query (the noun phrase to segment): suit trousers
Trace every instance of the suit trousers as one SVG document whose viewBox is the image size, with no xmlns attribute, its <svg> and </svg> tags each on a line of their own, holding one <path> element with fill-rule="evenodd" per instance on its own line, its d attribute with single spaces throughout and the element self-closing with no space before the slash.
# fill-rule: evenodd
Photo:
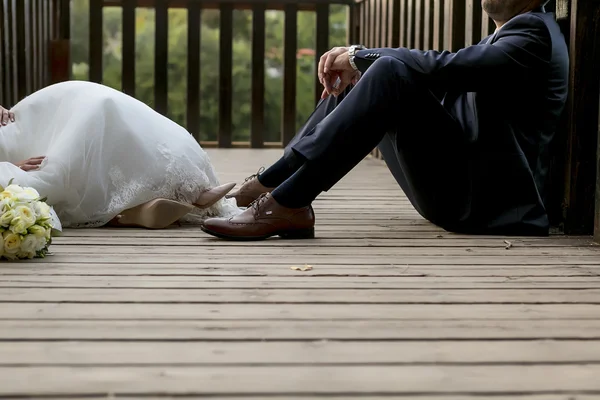
<svg viewBox="0 0 600 400">
<path fill-rule="evenodd" d="M 286 147 L 284 154 L 290 165 L 298 165 L 298 159 L 302 159 L 313 171 L 311 185 L 317 185 L 319 191 L 327 191 L 378 146 L 389 169 L 416 210 L 425 218 L 441 226 L 455 224 L 462 219 L 469 208 L 471 182 L 469 170 L 468 141 L 461 126 L 444 107 L 417 75 L 409 70 L 401 61 L 390 57 L 383 57 L 372 64 L 354 87 L 348 89 L 337 97 L 330 96 L 320 102 L 305 124 Z"/>
</svg>

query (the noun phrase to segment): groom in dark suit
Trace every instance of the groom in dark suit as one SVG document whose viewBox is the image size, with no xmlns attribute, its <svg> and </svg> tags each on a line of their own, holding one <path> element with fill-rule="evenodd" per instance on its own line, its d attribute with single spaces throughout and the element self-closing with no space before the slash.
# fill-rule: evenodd
<svg viewBox="0 0 600 400">
<path fill-rule="evenodd" d="M 365 49 L 360 46 L 334 48 L 320 58 L 319 79 L 325 88 L 323 98 L 312 115 L 285 150 L 282 158 L 267 170 L 251 177 L 232 195 L 240 206 L 250 206 L 245 212 L 230 219 L 208 219 L 202 230 L 217 237 L 241 240 L 255 240 L 277 235 L 289 238 L 314 238 L 314 215 L 311 203 L 321 192 L 330 189 L 378 145 L 390 170 L 417 211 L 426 219 L 450 231 L 485 234 L 548 235 L 549 223 L 545 205 L 545 182 L 549 163 L 548 146 L 553 136 L 567 97 L 568 55 L 564 38 L 552 14 L 542 8 L 547 0 L 482 0 L 482 7 L 497 24 L 496 32 L 479 43 L 453 53 L 389 48 Z"/>
</svg>

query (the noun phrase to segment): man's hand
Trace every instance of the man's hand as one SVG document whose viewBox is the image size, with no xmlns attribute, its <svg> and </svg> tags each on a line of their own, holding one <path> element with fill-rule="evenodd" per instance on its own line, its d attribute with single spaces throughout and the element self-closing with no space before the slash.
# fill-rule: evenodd
<svg viewBox="0 0 600 400">
<path fill-rule="evenodd" d="M 15 165 L 21 169 L 25 171 L 30 171 L 39 169 L 41 164 L 45 158 L 44 156 L 40 157 L 37 157 L 31 158 L 27 160 L 16 163 Z"/>
<path fill-rule="evenodd" d="M 14 113 L 13 113 L 6 109 L 1 106 L 0 107 L 0 124 L 5 126 L 6 125 L 10 122 L 14 122 L 15 120 Z"/>
<path fill-rule="evenodd" d="M 319 62 L 318 69 L 318 77 L 320 82 L 325 88 L 321 97 L 324 98 L 331 94 L 338 96 L 349 84 L 357 82 L 360 76 L 359 72 L 353 69 L 349 61 L 349 48 L 345 47 L 335 47 L 322 55 Z"/>
</svg>

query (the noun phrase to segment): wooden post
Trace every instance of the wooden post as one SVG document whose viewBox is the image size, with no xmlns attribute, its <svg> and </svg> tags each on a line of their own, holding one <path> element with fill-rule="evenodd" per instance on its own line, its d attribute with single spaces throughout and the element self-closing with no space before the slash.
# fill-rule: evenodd
<svg viewBox="0 0 600 400">
<path fill-rule="evenodd" d="M 599 116 L 598 129 L 598 135 L 597 158 L 597 163 L 596 161 L 597 169 L 596 183 L 595 204 L 594 232 L 594 238 L 597 243 L 600 243 L 600 118 Z"/>
<path fill-rule="evenodd" d="M 564 230 L 566 234 L 592 234 L 594 229 L 595 199 L 597 185 L 598 129 L 600 86 L 600 0 L 557 0 L 557 18 L 565 18 L 564 12 L 568 12 L 570 24 L 569 33 L 570 70 L 569 79 L 569 94 L 566 107 L 566 150 L 564 204 Z"/>
</svg>

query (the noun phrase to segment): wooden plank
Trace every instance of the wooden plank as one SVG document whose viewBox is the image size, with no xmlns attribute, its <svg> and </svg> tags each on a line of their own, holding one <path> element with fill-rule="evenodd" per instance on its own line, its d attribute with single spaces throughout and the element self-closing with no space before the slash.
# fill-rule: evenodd
<svg viewBox="0 0 600 400">
<path fill-rule="evenodd" d="M 221 304 L 217 306 L 209 304 L 155 304 L 151 305 L 131 303 L 114 304 L 26 303 L 12 303 L 10 307 L 0 307 L 0 318 L 27 320 L 79 319 L 83 318 L 91 320 L 103 319 L 148 320 L 206 319 L 213 320 L 294 320 L 298 319 L 323 320 L 428 320 L 473 319 L 491 320 L 504 319 L 523 320 L 600 319 L 600 306 L 585 304 L 528 304 L 524 305 L 512 304 L 384 304 L 362 304 L 349 307 L 333 307 L 327 304 L 288 304 L 284 306 L 276 304 Z"/>
<path fill-rule="evenodd" d="M 542 277 L 532 276 L 518 277 L 434 277 L 412 276 L 389 276 L 384 279 L 375 281 L 369 276 L 317 276 L 297 271 L 295 275 L 241 276 L 214 276 L 206 275 L 172 276 L 150 276 L 144 277 L 125 275 L 120 275 L 115 283 L 115 276 L 21 276 L 0 277 L 0 287 L 5 289 L 16 288 L 57 288 L 88 289 L 115 288 L 138 289 L 238 289 L 287 289 L 291 290 L 310 289 L 383 289 L 387 290 L 402 289 L 429 289 L 433 290 L 488 289 L 492 292 L 513 289 L 530 290 L 573 289 L 582 292 L 600 288 L 600 276 L 574 276 Z M 290 263 L 276 266 L 287 272 L 294 264 Z M 397 265 L 397 269 L 408 266 Z M 318 269 L 319 265 L 314 265 L 313 269 Z"/>
<path fill-rule="evenodd" d="M 568 255 L 533 255 L 529 254 L 509 257 L 507 253 L 499 253 L 475 257 L 468 256 L 454 257 L 443 255 L 432 256 L 421 254 L 408 254 L 381 256 L 369 255 L 365 256 L 330 254 L 285 254 L 286 262 L 290 265 L 300 265 L 309 264 L 315 266 L 322 264 L 353 265 L 361 265 L 367 263 L 377 265 L 428 265 L 432 264 L 443 265 L 496 265 L 500 264 L 523 265 L 598 265 L 597 256 L 579 257 L 573 257 Z M 171 264 L 197 264 L 195 258 L 200 257 L 205 261 L 215 264 L 252 263 L 262 262 L 266 265 L 277 265 L 282 261 L 278 258 L 281 254 L 268 256 L 260 255 L 251 257 L 243 254 L 231 254 L 225 255 L 198 253 L 178 255 L 165 254 L 107 254 L 105 250 L 103 253 L 63 253 L 55 254 L 43 260 L 34 259 L 28 262 L 32 264 L 48 264 L 59 263 L 82 264 L 102 255 L 102 261 L 106 263 L 114 263 L 118 264 L 135 262 L 144 263 Z M 503 259 L 499 261 L 501 255 Z"/>
<path fill-rule="evenodd" d="M 315 71 L 317 70 L 320 58 L 323 54 L 329 50 L 329 16 L 330 10 L 329 5 L 317 5 L 316 18 L 316 43 L 315 66 Z M 315 105 L 319 102 L 323 88 L 318 79 L 315 79 Z"/>
<path fill-rule="evenodd" d="M 434 265 L 352 265 L 338 265 L 320 264 L 311 270 L 299 272 L 290 268 L 275 268 L 258 263 L 236 264 L 215 264 L 174 265 L 152 264 L 139 265 L 134 263 L 118 264 L 86 263 L 84 268 L 78 265 L 56 263 L 42 267 L 38 265 L 18 266 L 6 265 L 3 269 L 3 276 L 15 279 L 33 275 L 39 277 L 66 276 L 104 276 L 116 279 L 120 276 L 133 276 L 137 277 L 152 276 L 160 277 L 215 276 L 261 277 L 268 276 L 292 276 L 325 277 L 367 277 L 376 278 L 399 277 L 500 277 L 511 279 L 518 277 L 573 277 L 600 276 L 600 266 L 556 266 L 534 265 L 523 266 L 517 265 L 466 265 L 450 268 Z"/>
<path fill-rule="evenodd" d="M 161 114 L 166 115 L 168 110 L 168 21 L 168 7 L 167 0 L 157 0 L 155 11 L 155 41 L 154 64 L 154 109 Z"/>
<path fill-rule="evenodd" d="M 135 97 L 136 81 L 136 72 L 135 68 L 136 48 L 135 42 L 136 28 L 136 0 L 126 0 L 123 2 L 122 13 L 122 44 L 123 48 L 122 55 L 122 91 L 130 96 Z"/>
<path fill-rule="evenodd" d="M 252 28 L 252 72 L 251 118 L 251 135 L 250 140 L 252 148 L 260 148 L 264 147 L 265 113 L 265 51 L 266 29 L 266 22 L 265 17 L 266 9 L 264 4 L 258 4 L 253 7 Z"/>
<path fill-rule="evenodd" d="M 233 86 L 232 79 L 232 71 L 233 63 L 232 59 L 233 53 L 233 8 L 231 4 L 222 3 L 220 9 L 220 29 L 219 52 L 219 120 L 218 141 L 219 147 L 226 148 L 231 147 L 232 133 L 232 92 Z"/>
<path fill-rule="evenodd" d="M 430 247 L 409 247 L 401 248 L 397 247 L 349 246 L 339 246 L 323 248 L 308 246 L 303 247 L 259 246 L 251 246 L 237 247 L 221 246 L 213 239 L 212 245 L 202 246 L 172 246 L 168 244 L 148 246 L 116 246 L 111 248 L 114 255 L 134 255 L 181 256 L 195 254 L 216 254 L 220 256 L 244 254 L 248 256 L 258 255 L 269 256 L 287 255 L 292 256 L 296 255 L 300 256 L 321 255 L 325 253 L 329 255 L 352 256 L 367 258 L 389 257 L 414 256 L 468 257 L 474 259 L 481 256 L 502 256 L 506 258 L 528 256 L 569 256 L 584 259 L 597 257 L 600 263 L 600 250 L 597 246 L 576 248 L 530 247 L 512 247 L 508 249 L 501 245 L 494 247 L 446 247 L 442 248 Z M 75 245 L 62 245 L 53 247 L 53 254 L 105 254 L 108 247 L 96 245 L 79 246 Z"/>
<path fill-rule="evenodd" d="M 102 0 L 90 0 L 89 3 L 89 78 L 91 82 L 102 83 L 103 79 L 103 15 Z"/>
<path fill-rule="evenodd" d="M 242 250 L 248 247 L 332 247 L 390 247 L 394 248 L 403 247 L 480 247 L 503 248 L 510 250 L 515 247 L 534 247 L 538 248 L 559 247 L 568 247 L 589 246 L 596 248 L 589 239 L 572 238 L 560 238 L 556 239 L 542 238 L 512 238 L 508 239 L 488 237 L 471 238 L 467 236 L 446 236 L 429 233 L 420 237 L 413 232 L 394 232 L 383 227 L 381 231 L 370 231 L 368 227 L 362 227 L 356 235 L 348 233 L 346 229 L 338 228 L 328 230 L 320 234 L 324 238 L 309 240 L 305 240 L 296 243 L 292 241 L 278 241 L 244 242 L 224 241 L 221 246 Z M 57 237 L 52 246 L 74 245 L 95 246 L 165 246 L 165 239 L 176 239 L 170 246 L 176 247 L 183 246 L 215 246 L 215 241 L 199 229 L 188 229 L 180 233 L 174 229 L 169 232 L 149 232 L 145 235 L 142 231 L 139 236 L 133 235 L 123 235 L 113 230 L 102 235 Z M 510 249 L 505 248 L 509 245 L 505 241 L 510 241 Z M 107 236 L 112 232 L 115 236 Z"/>
<path fill-rule="evenodd" d="M 0 343 L 1 366 L 133 366 L 173 365 L 206 366 L 257 365 L 303 366 L 376 364 L 395 365 L 460 365 L 478 363 L 491 365 L 512 364 L 528 364 L 541 365 L 550 363 L 573 364 L 600 363 L 600 342 L 596 341 L 497 341 L 493 342 L 471 341 L 453 341 L 433 342 L 429 341 L 391 342 L 323 342 L 166 342 L 139 343 L 119 342 L 24 342 Z"/>
<path fill-rule="evenodd" d="M 353 340 L 363 342 L 370 340 L 384 340 L 390 343 L 401 340 L 426 340 L 430 342 L 437 340 L 478 340 L 488 343 L 498 340 L 599 340 L 600 321 L 585 319 L 564 319 L 532 320 L 496 319 L 492 320 L 463 318 L 459 320 L 428 320 L 424 319 L 408 320 L 256 320 L 188 320 L 178 319 L 156 320 L 115 320 L 61 319 L 3 320 L 0 340 L 16 342 L 34 340 L 90 341 L 95 340 L 126 340 L 130 343 L 136 340 L 204 341 L 298 341 Z M 361 343 L 356 343 L 355 348 L 361 347 Z"/>
<path fill-rule="evenodd" d="M 199 5 L 195 3 L 189 3 L 187 11 L 187 24 L 188 28 L 187 37 L 187 87 L 186 110 L 186 128 L 198 142 L 201 140 L 199 127 L 200 121 L 200 81 L 201 53 L 200 49 L 201 41 L 201 9 Z"/>
<path fill-rule="evenodd" d="M 0 367 L 0 395 L 7 395 L 31 391 L 31 382 L 35 382 L 35 393 L 72 394 L 80 396 L 98 393 L 156 393 L 186 395 L 240 395 L 253 393 L 272 394 L 321 395 L 353 392 L 366 396 L 383 392 L 389 395 L 413 396 L 417 394 L 506 394 L 509 387 L 510 392 L 536 394 L 540 392 L 553 394 L 584 392 L 588 394 L 600 394 L 600 366 L 594 364 L 576 365 L 440 366 L 436 365 L 428 366 L 313 366 L 309 368 L 297 366 L 284 367 L 278 366 L 233 366 L 225 368 L 180 366 L 116 367 L 96 367 L 82 368 L 60 367 Z"/>
<path fill-rule="evenodd" d="M 282 141 L 284 146 L 287 145 L 296 134 L 296 101 L 297 49 L 297 6 L 293 4 L 288 4 L 285 6 L 284 27 L 284 61 L 283 84 Z"/>
<path fill-rule="evenodd" d="M 442 287 L 438 289 L 395 289 L 391 288 L 381 289 L 360 288 L 360 290 L 352 289 L 297 289 L 293 288 L 267 289 L 258 288 L 252 289 L 188 289 L 174 288 L 170 289 L 152 288 L 135 289 L 129 288 L 23 288 L 19 287 L 9 288 L 0 286 L 0 303 L 34 302 L 43 303 L 112 304 L 131 303 L 162 304 L 270 304 L 329 304 L 337 306 L 346 305 L 379 304 L 558 304 L 587 304 L 600 305 L 600 283 L 596 283 L 596 289 L 543 289 L 471 288 L 458 289 Z"/>
<path fill-rule="evenodd" d="M 28 94 L 27 89 L 27 44 L 26 29 L 27 25 L 26 16 L 26 0 L 18 0 L 15 5 L 16 29 L 16 73 L 17 91 L 16 93 L 17 97 L 16 101 L 20 101 L 22 99 Z"/>
<path fill-rule="evenodd" d="M 595 208 L 594 198 L 597 179 L 598 120 L 599 116 L 600 76 L 597 72 L 600 65 L 600 11 L 600 1 L 557 0 L 557 8 L 567 8 L 570 12 L 570 36 L 569 40 L 570 60 L 569 94 L 566 106 L 567 120 L 567 145 L 565 209 L 565 232 L 571 234 L 589 234 L 593 232 Z"/>
</svg>

